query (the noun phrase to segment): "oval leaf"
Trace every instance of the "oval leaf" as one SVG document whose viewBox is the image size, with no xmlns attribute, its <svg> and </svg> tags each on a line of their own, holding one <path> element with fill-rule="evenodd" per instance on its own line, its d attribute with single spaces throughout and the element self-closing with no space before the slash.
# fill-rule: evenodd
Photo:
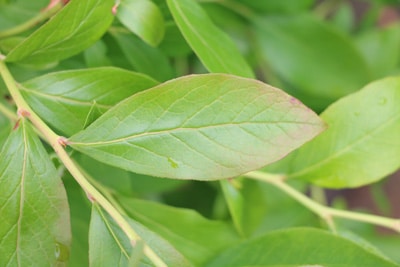
<svg viewBox="0 0 400 267">
<path fill-rule="evenodd" d="M 106 113 L 87 128 L 69 139 L 72 147 L 95 158 L 100 161 L 135 172 L 164 177 L 182 179 L 195 179 L 206 180 L 233 177 L 261 167 L 281 158 L 291 151 L 314 137 L 324 129 L 324 124 L 318 116 L 294 98 L 279 90 L 258 81 L 224 74 L 210 74 L 188 76 L 167 82 L 161 85 L 137 94 L 122 102 Z"/>
<path fill-rule="evenodd" d="M 303 179 L 325 187 L 337 188 L 362 186 L 376 181 L 397 170 L 400 166 L 400 105 L 400 77 L 395 78 L 389 78 L 372 83 L 360 91 L 338 101 L 329 107 L 321 116 L 329 125 L 328 130 L 281 162 L 278 165 L 290 165 L 289 177 Z"/>
<path fill-rule="evenodd" d="M 1 220 L 0 231 L 0 266 L 56 266 L 57 262 L 65 264 L 68 258 L 71 235 L 69 219 L 69 210 L 65 190 L 54 166 L 40 141 L 30 127 L 25 121 L 21 121 L 18 129 L 12 132 L 4 146 L 0 156 L 0 216 Z"/>
<path fill-rule="evenodd" d="M 253 78 L 254 74 L 246 62 L 233 42 L 226 34 L 216 27 L 201 6 L 193 0 L 167 0 L 168 5 L 176 23 L 187 41 L 207 69 L 211 72 L 227 73 L 246 77 Z"/>
<path fill-rule="evenodd" d="M 71 135 L 83 129 L 114 105 L 124 99 L 142 90 L 155 86 L 158 83 L 145 75 L 111 67 L 80 70 L 65 71 L 47 74 L 23 83 L 20 88 L 26 100 L 36 113 L 50 124 L 67 135 Z"/>
<path fill-rule="evenodd" d="M 118 8 L 117 15 L 122 24 L 148 44 L 153 46 L 157 46 L 161 41 L 165 33 L 164 20 L 163 16 L 157 5 L 155 5 L 152 1 L 148 0 L 122 0 Z"/>
<path fill-rule="evenodd" d="M 11 62 L 18 62 L 42 64 L 49 63 L 70 57 L 84 50 L 96 41 L 102 36 L 113 21 L 113 16 L 111 10 L 115 0 L 88 0 L 84 1 L 76 0 L 71 0 L 65 7 L 50 20 L 10 52 L 7 56 L 6 61 Z"/>
<path fill-rule="evenodd" d="M 394 264 L 349 240 L 321 230 L 303 228 L 272 232 L 262 237 L 244 243 L 226 251 L 206 266 L 211 267 L 229 266 L 232 267 L 253 266 L 262 267 L 274 267 L 278 266 L 291 267 L 362 267 L 369 266 L 394 267 L 399 265 Z"/>
</svg>

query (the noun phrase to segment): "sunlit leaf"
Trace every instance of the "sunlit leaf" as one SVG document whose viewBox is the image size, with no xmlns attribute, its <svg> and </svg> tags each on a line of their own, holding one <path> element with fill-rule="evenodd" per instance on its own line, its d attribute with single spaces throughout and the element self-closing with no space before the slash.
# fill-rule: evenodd
<svg viewBox="0 0 400 267">
<path fill-rule="evenodd" d="M 69 141 L 72 147 L 100 161 L 135 172 L 156 176 L 183 179 L 201 179 L 206 180 L 233 177 L 266 165 L 281 158 L 291 151 L 314 137 L 324 129 L 324 124 L 317 115 L 303 105 L 299 101 L 279 90 L 258 81 L 224 74 L 210 74 L 189 76 L 170 81 L 131 97 L 117 105 L 102 116 L 86 129 L 73 136 Z"/>
<path fill-rule="evenodd" d="M 91 45 L 103 35 L 112 22 L 113 18 L 111 10 L 115 0 L 88 0 L 84 1 L 76 0 L 72 0 L 47 23 L 42 26 L 8 54 L 6 61 L 11 62 L 20 62 L 40 64 L 48 63 L 67 58 L 82 51 Z"/>
</svg>

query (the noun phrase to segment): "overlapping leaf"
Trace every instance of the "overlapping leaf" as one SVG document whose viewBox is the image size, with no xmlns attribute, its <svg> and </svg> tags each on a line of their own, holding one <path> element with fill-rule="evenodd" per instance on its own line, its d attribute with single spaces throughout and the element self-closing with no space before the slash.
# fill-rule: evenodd
<svg viewBox="0 0 400 267">
<path fill-rule="evenodd" d="M 156 4 L 155 4 L 150 0 L 122 0 L 118 8 L 117 15 L 118 19 L 131 31 L 138 36 L 148 44 L 153 46 L 157 46 L 161 41 L 163 37 L 165 32 L 164 19 L 161 12 Z"/>
<path fill-rule="evenodd" d="M 289 177 L 303 179 L 322 186 L 338 188 L 343 187 L 356 187 L 374 182 L 397 170 L 400 166 L 400 105 L 400 78 L 389 78 L 372 83 L 360 91 L 338 101 L 329 107 L 321 116 L 329 126 L 328 130 L 279 163 L 280 166 L 288 166 Z"/>
<path fill-rule="evenodd" d="M 71 0 L 66 6 L 49 21 L 36 31 L 7 55 L 6 61 L 11 62 L 20 62 L 40 64 L 48 63 L 67 58 L 80 52 L 98 40 L 105 32 L 112 22 L 113 18 L 111 10 L 115 0 L 88 0 L 84 1 L 76 0 Z"/>
<path fill-rule="evenodd" d="M 111 67 L 89 69 L 58 72 L 47 74 L 36 78 L 26 82 L 21 85 L 21 91 L 28 102 L 36 113 L 65 134 L 71 135 L 83 129 L 98 117 L 114 105 L 124 99 L 138 92 L 156 85 L 156 81 L 144 75 Z"/>
<path fill-rule="evenodd" d="M 200 5 L 193 0 L 167 0 L 168 5 L 176 23 L 187 41 L 207 69 L 211 72 L 227 73 L 251 78 L 255 76 L 246 62 L 233 42 L 226 34 L 216 27 Z"/>
<path fill-rule="evenodd" d="M 318 116 L 294 98 L 277 89 L 255 80 L 220 74 L 206 74 L 189 76 L 170 81 L 141 93 L 135 95 L 117 105 L 102 116 L 86 129 L 71 137 L 70 142 L 72 147 L 100 161 L 125 169 L 155 176 L 183 179 L 218 179 L 236 176 L 266 165 L 281 158 L 291 151 L 314 137 L 324 129 L 324 124 Z"/>
<path fill-rule="evenodd" d="M 56 266 L 57 262 L 61 264 L 67 262 L 70 240 L 69 209 L 64 188 L 55 168 L 40 141 L 30 127 L 25 121 L 21 121 L 18 129 L 12 132 L 2 150 L 0 157 L 0 216 L 1 220 L 0 229 L 0 266 Z"/>
<path fill-rule="evenodd" d="M 338 267 L 362 267 L 369 266 L 394 267 L 398 265 L 383 258 L 349 240 L 321 230 L 304 228 L 298 228 L 273 232 L 256 239 L 246 242 L 224 252 L 206 266 L 209 267 L 218 267 L 222 266 L 239 267 L 246 266 L 269 267 L 283 266 L 288 267 L 310 266 Z"/>
<path fill-rule="evenodd" d="M 92 211 L 89 239 L 90 255 L 90 267 L 107 266 L 129 267 L 131 262 L 140 263 L 139 266 L 151 266 L 149 259 L 145 257 L 139 252 L 134 250 L 140 249 L 139 244 L 134 248 L 125 234 L 110 216 L 106 213 L 98 206 L 94 204 Z M 191 265 L 184 256 L 173 247 L 164 239 L 144 226 L 129 218 L 126 218 L 134 230 L 159 257 L 169 266 L 174 266 L 191 267 Z M 140 259 L 134 258 L 132 256 L 140 257 Z"/>
<path fill-rule="evenodd" d="M 230 225 L 222 222 L 209 220 L 190 210 L 176 208 L 156 203 L 140 200 L 120 198 L 121 203 L 131 217 L 162 237 L 169 242 L 192 263 L 196 266 L 203 266 L 206 262 L 224 249 L 238 242 L 239 239 Z"/>
</svg>

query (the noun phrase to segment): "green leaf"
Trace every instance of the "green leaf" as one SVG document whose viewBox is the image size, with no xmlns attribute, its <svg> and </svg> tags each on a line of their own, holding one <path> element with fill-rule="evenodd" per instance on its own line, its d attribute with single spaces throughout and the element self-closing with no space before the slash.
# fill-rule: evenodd
<svg viewBox="0 0 400 267">
<path fill-rule="evenodd" d="M 127 237 L 126 236 L 114 221 L 108 218 L 103 210 L 95 203 L 92 208 L 89 236 L 89 266 L 94 267 L 105 266 L 103 267 L 112 266 L 119 267 L 128 266 L 133 249 Z"/>
<path fill-rule="evenodd" d="M 369 251 L 346 239 L 330 233 L 321 230 L 301 228 L 273 232 L 256 239 L 245 242 L 224 252 L 209 264 L 206 267 L 218 267 L 222 266 L 239 267 L 246 266 L 269 267 L 274 267 L 278 266 L 283 267 L 317 266 L 332 267 L 363 267 L 368 266 L 395 267 L 397 265 Z"/>
<path fill-rule="evenodd" d="M 72 0 L 47 23 L 42 26 L 8 54 L 6 60 L 8 62 L 19 62 L 40 64 L 49 63 L 70 57 L 82 51 L 91 45 L 103 35 L 112 22 L 113 18 L 111 10 L 115 0 L 88 0 L 84 1 Z"/>
<path fill-rule="evenodd" d="M 20 88 L 26 100 L 36 113 L 50 124 L 67 135 L 71 135 L 83 129 L 98 117 L 114 105 L 124 99 L 140 91 L 156 85 L 158 83 L 145 75 L 111 67 L 98 68 L 57 72 L 44 75 L 33 79 L 22 84 Z"/>
<path fill-rule="evenodd" d="M 258 81 L 224 74 L 205 74 L 188 76 L 173 80 L 133 96 L 117 105 L 98 119 L 85 130 L 71 137 L 70 142 L 72 147 L 100 161 L 135 172 L 156 176 L 181 179 L 192 179 L 207 180 L 233 177 L 262 167 L 281 158 L 291 151 L 314 137 L 324 129 L 324 124 L 317 115 L 292 97 L 279 90 Z"/>
<path fill-rule="evenodd" d="M 144 41 L 150 45 L 156 46 L 160 43 L 163 38 L 165 31 L 164 20 L 163 16 L 161 12 L 156 4 L 149 0 L 122 0 L 118 8 L 117 15 L 118 18 L 124 26 L 125 26 L 133 33 L 140 37 Z"/>
<path fill-rule="evenodd" d="M 22 120 L 18 128 L 11 133 L 0 155 L 0 217 L 2 221 L 0 227 L 0 266 L 56 266 L 56 264 L 65 264 L 68 258 L 71 235 L 70 234 L 69 211 L 65 190 L 55 168 L 40 141 L 26 121 Z"/>
<path fill-rule="evenodd" d="M 84 57 L 87 67 L 92 68 L 99 67 L 108 66 L 112 65 L 109 58 L 108 59 L 107 54 L 108 50 L 106 44 L 101 40 L 99 40 L 87 49 L 84 52 Z"/>
<path fill-rule="evenodd" d="M 256 32 L 261 48 L 268 63 L 271 68 L 278 76 L 301 92 L 306 93 L 317 98 L 327 99 L 331 102 L 345 95 L 357 90 L 368 82 L 370 77 L 367 65 L 356 48 L 349 39 L 324 23 L 308 15 L 294 15 L 290 16 L 271 17 L 255 20 Z"/>
<path fill-rule="evenodd" d="M 10 122 L 7 118 L 0 114 L 0 151 L 8 136 L 11 131 L 12 127 L 11 123 Z"/>
<path fill-rule="evenodd" d="M 137 71 L 148 75 L 159 81 L 165 81 L 174 77 L 174 71 L 167 57 L 163 54 L 161 50 L 150 46 L 145 43 L 133 34 L 128 34 L 121 32 L 116 29 L 111 29 L 110 32 L 115 39 L 119 45 L 125 56 L 130 63 L 133 67 Z"/>
<path fill-rule="evenodd" d="M 223 194 L 229 210 L 233 222 L 237 231 L 242 235 L 244 235 L 244 227 L 243 225 L 245 220 L 243 216 L 244 210 L 244 200 L 241 191 L 239 190 L 241 185 L 237 180 L 221 180 L 220 182 Z"/>
<path fill-rule="evenodd" d="M 289 166 L 289 177 L 303 179 L 321 186 L 334 188 L 357 187 L 374 182 L 397 170 L 400 166 L 400 108 L 400 77 L 384 79 L 370 84 L 358 92 L 341 99 L 329 107 L 321 116 L 329 125 L 328 130 L 283 160 L 278 164 Z"/>
<path fill-rule="evenodd" d="M 171 21 L 166 23 L 165 34 L 164 38 L 160 44 L 159 47 L 166 55 L 173 57 L 186 56 L 192 53 L 192 49 L 189 46 L 179 30 L 178 26 L 173 22 Z"/>
<path fill-rule="evenodd" d="M 168 5 L 176 23 L 187 41 L 207 69 L 211 72 L 227 73 L 246 77 L 253 78 L 254 74 L 249 66 L 246 62 L 233 42 L 226 34 L 216 27 L 201 6 L 193 0 L 167 0 Z"/>
<path fill-rule="evenodd" d="M 400 24 L 396 24 L 384 29 L 376 29 L 365 32 L 356 38 L 356 43 L 368 63 L 371 70 L 372 70 L 374 78 L 381 78 L 391 73 L 398 66 L 400 59 Z"/>
<path fill-rule="evenodd" d="M 302 11 L 306 11 L 309 8 L 314 4 L 315 0 L 286 0 L 284 1 L 278 0 L 258 1 L 250 0 L 236 0 L 236 1 L 244 4 L 250 7 L 259 12 L 285 14 L 289 13 L 290 14 L 297 13 Z"/>
<path fill-rule="evenodd" d="M 176 208 L 152 202 L 123 198 L 119 198 L 120 201 L 131 217 L 162 237 L 169 242 L 191 262 L 196 266 L 204 266 L 205 262 L 212 258 L 225 248 L 230 246 L 238 241 L 238 237 L 235 233 L 231 226 L 225 223 L 217 221 L 211 221 L 204 218 L 194 211 L 190 210 Z"/>
</svg>

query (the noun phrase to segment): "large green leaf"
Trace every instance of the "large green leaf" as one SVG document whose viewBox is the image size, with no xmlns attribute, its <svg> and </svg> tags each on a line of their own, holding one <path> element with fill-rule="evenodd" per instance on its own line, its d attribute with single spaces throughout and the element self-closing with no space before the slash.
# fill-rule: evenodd
<svg viewBox="0 0 400 267">
<path fill-rule="evenodd" d="M 306 93 L 317 98 L 327 99 L 331 102 L 345 95 L 358 89 L 369 81 L 369 71 L 367 65 L 356 48 L 347 37 L 341 34 L 321 21 L 318 20 L 309 15 L 293 15 L 291 16 L 284 16 L 263 18 L 255 21 L 256 32 L 261 48 L 268 63 L 271 68 L 278 76 L 301 92 Z"/>
<path fill-rule="evenodd" d="M 98 68 L 57 72 L 44 75 L 33 79 L 22 84 L 20 88 L 27 101 L 36 113 L 47 121 L 47 122 L 67 135 L 71 135 L 83 129 L 98 117 L 114 105 L 124 99 L 138 92 L 156 85 L 158 83 L 145 75 L 111 67 Z"/>
<path fill-rule="evenodd" d="M 12 132 L 3 148 L 0 157 L 0 216 L 1 220 L 0 229 L 0 266 L 54 266 L 63 264 L 68 258 L 70 239 L 69 209 L 64 188 L 55 168 L 49 158 L 47 153 L 28 123 L 22 120 L 18 128 Z"/>
<path fill-rule="evenodd" d="M 253 72 L 246 62 L 233 42 L 226 34 L 216 27 L 201 6 L 193 0 L 167 0 L 167 2 L 175 21 L 187 41 L 207 69 L 211 72 L 216 72 L 233 74 L 245 77 L 254 77 Z"/>
<path fill-rule="evenodd" d="M 121 202 L 131 217 L 159 235 L 169 242 L 189 260 L 196 266 L 203 266 L 205 262 L 212 258 L 225 248 L 230 246 L 238 241 L 238 237 L 235 233 L 231 226 L 225 223 L 216 221 L 211 221 L 204 218 L 195 212 L 190 210 L 180 209 L 152 202 L 124 198 L 120 198 Z"/>
<path fill-rule="evenodd" d="M 372 83 L 360 91 L 338 101 L 329 107 L 321 116 L 329 125 L 328 130 L 280 162 L 280 166 L 288 166 L 289 177 L 304 179 L 325 187 L 339 188 L 344 187 L 356 187 L 374 182 L 397 170 L 400 166 L 400 105 L 400 78 L 389 78 Z"/>
<path fill-rule="evenodd" d="M 206 266 L 209 267 L 218 267 L 222 266 L 239 267 L 251 266 L 264 267 L 298 267 L 302 266 L 347 267 L 363 267 L 368 266 L 393 267 L 399 266 L 364 248 L 359 246 L 351 241 L 333 234 L 321 230 L 302 228 L 298 228 L 273 232 L 256 239 L 243 243 L 224 252 Z"/>
<path fill-rule="evenodd" d="M 170 81 L 141 93 L 135 95 L 117 105 L 102 116 L 87 128 L 71 138 L 70 143 L 72 147 L 103 162 L 135 172 L 169 178 L 206 180 L 233 177 L 252 170 L 257 169 L 281 158 L 291 151 L 314 137 L 324 129 L 324 124 L 318 116 L 294 98 L 279 90 L 258 81 L 224 74 L 191 75 Z"/>
<path fill-rule="evenodd" d="M 118 19 L 131 31 L 138 36 L 144 41 L 150 45 L 157 46 L 161 41 L 164 35 L 165 29 L 163 16 L 157 5 L 150 0 L 122 0 L 118 8 L 117 15 Z"/>
<path fill-rule="evenodd" d="M 84 50 L 100 38 L 105 32 L 112 22 L 113 18 L 111 10 L 115 0 L 88 0 L 84 1 L 76 0 L 71 0 L 66 6 L 49 21 L 36 31 L 7 55 L 6 61 L 11 62 L 20 62 L 40 64 L 48 63 L 67 58 Z"/>
</svg>

